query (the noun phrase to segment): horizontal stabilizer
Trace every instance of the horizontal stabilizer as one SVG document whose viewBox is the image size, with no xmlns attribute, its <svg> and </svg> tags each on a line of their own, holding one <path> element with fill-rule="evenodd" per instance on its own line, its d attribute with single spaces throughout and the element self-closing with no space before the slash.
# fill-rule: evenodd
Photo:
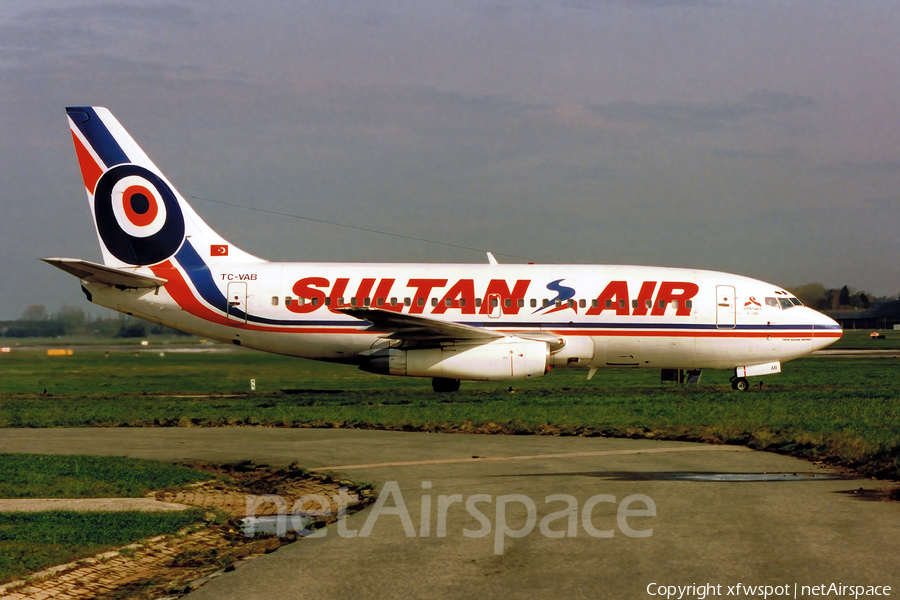
<svg viewBox="0 0 900 600">
<path fill-rule="evenodd" d="M 150 288 L 164 286 L 168 280 L 151 276 L 139 274 L 129 270 L 107 266 L 79 259 L 61 258 L 46 258 L 41 260 L 64 271 L 90 283 L 98 283 L 127 288 Z"/>
<path fill-rule="evenodd" d="M 455 322 L 443 321 L 427 317 L 407 314 L 371 307 L 338 308 L 338 311 L 361 320 L 373 323 L 372 329 L 392 332 L 385 338 L 416 341 L 421 340 L 437 341 L 442 340 L 486 340 L 504 337 L 504 334 Z"/>
</svg>

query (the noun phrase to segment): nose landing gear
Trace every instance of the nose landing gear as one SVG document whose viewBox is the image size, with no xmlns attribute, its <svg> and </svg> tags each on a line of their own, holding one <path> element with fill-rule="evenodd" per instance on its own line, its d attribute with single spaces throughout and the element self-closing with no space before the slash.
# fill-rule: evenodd
<svg viewBox="0 0 900 600">
<path fill-rule="evenodd" d="M 750 386 L 748 380 L 742 377 L 732 377 L 731 380 L 732 389 L 738 391 L 744 392 L 748 390 Z"/>
</svg>

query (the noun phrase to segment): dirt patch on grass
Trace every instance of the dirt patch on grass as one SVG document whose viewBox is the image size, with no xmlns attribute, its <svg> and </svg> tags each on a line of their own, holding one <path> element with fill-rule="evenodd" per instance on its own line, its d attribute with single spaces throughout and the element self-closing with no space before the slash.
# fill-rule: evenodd
<svg viewBox="0 0 900 600">
<path fill-rule="evenodd" d="M 158 500 L 202 508 L 206 511 L 205 522 L 196 524 L 174 535 L 158 536 L 100 555 L 42 571 L 25 580 L 0 586 L 0 595 L 5 600 L 41 599 L 51 597 L 111 600 L 128 599 L 149 600 L 162 597 L 180 597 L 223 573 L 238 569 L 257 557 L 275 551 L 281 546 L 303 539 L 291 530 L 285 537 L 257 534 L 250 538 L 240 530 L 240 522 L 247 514 L 249 504 L 255 516 L 278 515 L 279 503 L 259 502 L 260 497 L 275 495 L 281 498 L 289 514 L 300 498 L 314 494 L 330 500 L 342 492 L 357 499 L 350 501 L 348 512 L 355 512 L 370 503 L 374 496 L 371 489 L 346 481 L 335 480 L 326 475 L 312 474 L 294 465 L 286 469 L 276 469 L 250 462 L 229 465 L 193 464 L 188 466 L 210 472 L 211 479 L 185 488 L 159 491 L 151 495 Z M 336 520 L 339 505 L 332 503 L 330 517 L 321 517 L 307 527 L 314 529 Z"/>
<path fill-rule="evenodd" d="M 887 488 L 865 489 L 861 487 L 855 490 L 849 490 L 837 492 L 836 493 L 844 494 L 863 501 L 890 502 L 900 502 L 900 488 Z"/>
</svg>

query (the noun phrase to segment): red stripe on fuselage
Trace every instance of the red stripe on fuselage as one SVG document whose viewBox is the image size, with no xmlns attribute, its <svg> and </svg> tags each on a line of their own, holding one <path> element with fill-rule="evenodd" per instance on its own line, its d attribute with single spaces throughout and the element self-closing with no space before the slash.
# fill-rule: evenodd
<svg viewBox="0 0 900 600">
<path fill-rule="evenodd" d="M 786 332 L 735 331 L 731 330 L 719 331 L 665 331 L 640 329 L 628 330 L 597 330 L 585 329 L 575 330 L 569 329 L 553 330 L 552 327 L 541 331 L 548 331 L 561 336 L 629 337 L 669 337 L 692 338 L 783 338 L 838 338 L 842 336 L 836 333 L 816 332 L 805 330 Z M 494 330 L 499 332 L 514 335 L 523 330 Z"/>
<path fill-rule="evenodd" d="M 168 280 L 165 289 L 184 311 L 197 317 L 212 323 L 245 330 L 279 333 L 328 334 L 360 334 L 361 328 L 335 326 L 334 328 L 297 326 L 293 327 L 265 326 L 245 323 L 240 320 L 230 320 L 224 315 L 209 308 L 198 300 L 180 272 L 169 260 L 150 268 L 155 275 Z M 840 338 L 842 333 L 826 331 L 812 333 L 810 330 L 780 332 L 723 330 L 709 331 L 595 330 L 589 329 L 552 331 L 554 333 L 564 336 L 632 337 L 729 338 L 762 338 L 766 337 L 787 338 L 809 337 L 824 338 Z M 521 333 L 523 330 L 508 330 L 498 329 L 493 331 L 510 334 Z M 384 332 L 365 330 L 365 333 L 379 334 Z"/>
<path fill-rule="evenodd" d="M 165 289 L 182 309 L 190 314 L 208 322 L 244 330 L 272 332 L 279 333 L 359 333 L 359 328 L 309 328 L 271 327 L 245 323 L 241 320 L 228 319 L 222 314 L 209 308 L 198 300 L 178 269 L 174 267 L 170 261 L 166 261 L 150 268 L 156 276 L 166 279 Z"/>
</svg>

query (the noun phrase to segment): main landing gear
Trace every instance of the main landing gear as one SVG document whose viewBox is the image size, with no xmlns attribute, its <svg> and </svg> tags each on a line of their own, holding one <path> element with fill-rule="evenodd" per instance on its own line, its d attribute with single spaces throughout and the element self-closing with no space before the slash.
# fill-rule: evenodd
<svg viewBox="0 0 900 600">
<path fill-rule="evenodd" d="M 433 391 L 438 393 L 457 392 L 460 388 L 460 380 L 456 379 L 440 378 L 433 378 L 432 383 Z"/>
</svg>

